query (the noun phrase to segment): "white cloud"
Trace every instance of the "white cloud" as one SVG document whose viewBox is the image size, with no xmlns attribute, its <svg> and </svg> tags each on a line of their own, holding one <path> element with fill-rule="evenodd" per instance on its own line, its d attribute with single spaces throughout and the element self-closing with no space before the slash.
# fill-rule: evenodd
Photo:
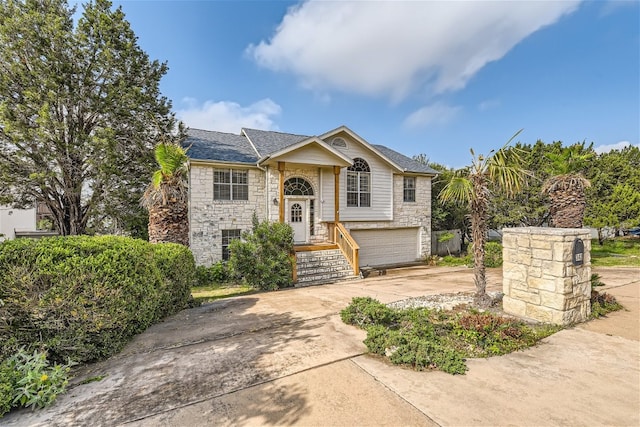
<svg viewBox="0 0 640 427">
<path fill-rule="evenodd" d="M 413 112 L 404 120 L 404 128 L 417 128 L 424 127 L 435 124 L 440 125 L 448 123 L 455 118 L 461 109 L 459 106 L 449 106 L 441 103 L 438 103 L 423 107 Z"/>
<path fill-rule="evenodd" d="M 501 104 L 500 100 L 496 99 L 487 99 L 489 100 L 482 101 L 478 106 L 478 110 L 481 111 L 485 111 L 493 109 L 499 107 Z"/>
<path fill-rule="evenodd" d="M 237 103 L 228 101 L 205 101 L 202 105 L 192 98 L 184 98 L 183 102 L 187 108 L 176 110 L 176 116 L 183 121 L 188 127 L 209 130 L 214 130 L 223 132 L 238 133 L 242 127 L 255 128 L 265 130 L 277 130 L 278 128 L 272 118 L 281 114 L 281 107 L 270 99 L 266 98 L 244 107 Z"/>
<path fill-rule="evenodd" d="M 628 146 L 632 144 L 628 141 L 621 141 L 614 144 L 613 144 L 594 146 L 594 151 L 598 154 L 609 152 L 613 150 L 621 150 Z M 640 148 L 640 144 L 635 145 Z"/>
<path fill-rule="evenodd" d="M 426 87 L 436 93 L 460 89 L 487 63 L 500 59 L 519 42 L 542 27 L 555 23 L 563 16 L 576 10 L 579 4 L 578 0 L 517 2 L 513 1 L 486 2 L 370 1 L 328 2 L 317 0 L 310 0 L 290 9 L 271 38 L 247 47 L 247 54 L 262 66 L 273 70 L 294 73 L 303 85 L 314 90 L 333 89 L 362 94 L 391 96 L 394 100 L 404 99 L 410 92 Z"/>
</svg>

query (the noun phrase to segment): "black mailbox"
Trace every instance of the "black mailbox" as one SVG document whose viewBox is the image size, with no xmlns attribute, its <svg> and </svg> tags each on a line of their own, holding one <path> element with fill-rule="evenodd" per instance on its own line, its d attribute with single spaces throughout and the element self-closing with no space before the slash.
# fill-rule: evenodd
<svg viewBox="0 0 640 427">
<path fill-rule="evenodd" d="M 572 260 L 572 264 L 575 266 L 584 265 L 584 242 L 579 238 L 575 238 L 573 245 Z"/>
</svg>

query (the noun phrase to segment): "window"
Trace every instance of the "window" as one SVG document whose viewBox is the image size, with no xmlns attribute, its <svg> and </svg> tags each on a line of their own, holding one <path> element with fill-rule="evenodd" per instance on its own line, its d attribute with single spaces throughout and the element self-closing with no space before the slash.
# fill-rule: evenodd
<svg viewBox="0 0 640 427">
<path fill-rule="evenodd" d="M 241 230 L 222 230 L 222 258 L 224 261 L 228 261 L 230 257 L 229 246 L 232 241 L 236 239 L 240 239 L 241 235 Z"/>
<path fill-rule="evenodd" d="M 370 187 L 370 169 L 368 163 L 364 160 L 360 158 L 354 158 L 354 164 L 347 169 L 347 207 L 370 207 L 371 192 Z"/>
<path fill-rule="evenodd" d="M 345 148 L 347 147 L 346 141 L 342 138 L 340 137 L 336 137 L 331 141 L 331 145 L 334 147 Z"/>
<path fill-rule="evenodd" d="M 294 203 L 291 207 L 290 218 L 290 222 L 295 223 L 301 222 L 303 221 L 302 216 L 302 208 L 300 204 L 298 203 Z"/>
<path fill-rule="evenodd" d="M 404 177 L 403 196 L 404 202 L 415 202 L 415 192 L 416 188 L 415 177 Z"/>
<path fill-rule="evenodd" d="M 309 223 L 310 235 L 313 236 L 315 231 L 314 220 L 315 211 L 314 206 L 314 200 L 310 198 L 309 203 L 309 214 L 310 218 L 309 219 Z"/>
<path fill-rule="evenodd" d="M 284 194 L 288 196 L 313 196 L 314 193 L 311 184 L 303 178 L 294 177 L 286 180 L 284 184 Z"/>
<path fill-rule="evenodd" d="M 248 175 L 247 171 L 235 170 L 229 169 L 231 170 L 214 169 L 214 200 L 248 200 Z"/>
</svg>

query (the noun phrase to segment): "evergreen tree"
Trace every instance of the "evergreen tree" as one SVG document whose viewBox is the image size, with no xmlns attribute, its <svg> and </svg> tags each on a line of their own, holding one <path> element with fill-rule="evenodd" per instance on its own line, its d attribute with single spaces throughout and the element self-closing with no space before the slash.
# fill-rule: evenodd
<svg viewBox="0 0 640 427">
<path fill-rule="evenodd" d="M 171 136 L 176 126 L 170 102 L 159 93 L 159 82 L 167 70 L 166 64 L 151 60 L 141 48 L 121 8 L 112 11 L 109 0 L 93 0 L 85 5 L 83 14 L 75 25 L 72 16 L 75 10 L 64 0 L 0 0 L 0 179 L 4 185 L 0 191 L 0 198 L 18 207 L 43 202 L 52 213 L 56 229 L 63 235 L 86 233 L 90 226 L 97 227 L 105 223 L 117 228 L 129 228 L 146 215 L 138 203 L 154 167 L 153 148 L 160 139 L 175 139 L 183 135 Z"/>
</svg>

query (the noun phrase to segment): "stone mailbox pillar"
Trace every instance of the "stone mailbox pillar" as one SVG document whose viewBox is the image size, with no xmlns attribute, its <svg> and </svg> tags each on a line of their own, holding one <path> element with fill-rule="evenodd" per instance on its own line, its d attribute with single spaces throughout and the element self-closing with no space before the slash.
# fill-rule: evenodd
<svg viewBox="0 0 640 427">
<path fill-rule="evenodd" d="M 544 322 L 565 325 L 586 321 L 590 313 L 591 277 L 590 254 L 591 243 L 589 230 L 533 227 L 503 229 L 503 308 L 505 313 Z"/>
</svg>

